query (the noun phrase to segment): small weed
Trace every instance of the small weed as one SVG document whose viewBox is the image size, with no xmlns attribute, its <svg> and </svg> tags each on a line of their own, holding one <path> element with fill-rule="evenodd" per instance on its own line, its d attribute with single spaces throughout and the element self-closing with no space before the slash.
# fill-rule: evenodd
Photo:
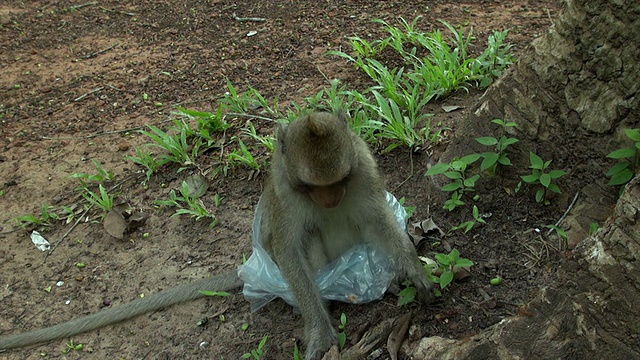
<svg viewBox="0 0 640 360">
<path fill-rule="evenodd" d="M 251 358 L 256 360 L 260 360 L 265 359 L 264 350 L 264 346 L 265 346 L 268 339 L 268 335 L 265 335 L 260 342 L 257 348 L 250 351 L 250 352 L 246 353 L 241 356 L 242 359 L 249 359 Z"/>
<path fill-rule="evenodd" d="M 532 174 L 524 176 L 521 176 L 522 180 L 530 184 L 537 184 L 542 185 L 542 188 L 537 191 L 535 196 L 536 202 L 544 202 L 545 206 L 549 204 L 549 201 L 545 198 L 549 190 L 557 193 L 561 193 L 560 189 L 553 181 L 565 175 L 567 172 L 560 170 L 548 170 L 551 160 L 544 162 L 539 156 L 532 152 L 530 152 L 530 158 Z"/>
<path fill-rule="evenodd" d="M 592 223 L 591 223 L 589 227 L 589 234 L 590 236 L 596 233 L 599 229 L 599 224 L 596 222 Z"/>
<path fill-rule="evenodd" d="M 457 158 L 453 159 L 450 163 L 440 163 L 435 165 L 425 173 L 425 176 L 432 176 L 442 174 L 453 181 L 443 186 L 442 191 L 452 192 L 451 197 L 445 204 L 444 208 L 452 211 L 457 207 L 465 204 L 461 199 L 463 194 L 466 192 L 475 191 L 474 186 L 480 175 L 474 175 L 470 177 L 467 177 L 466 171 L 468 167 L 480 158 L 481 154 L 470 154 L 459 159 Z"/>
<path fill-rule="evenodd" d="M 275 151 L 276 138 L 270 135 L 264 136 L 258 134 L 252 122 L 248 122 L 248 128 L 243 128 L 242 130 L 244 134 L 257 141 L 263 145 L 271 152 Z"/>
<path fill-rule="evenodd" d="M 197 221 L 204 218 L 208 218 L 213 219 L 208 228 L 214 227 L 218 221 L 215 215 L 209 212 L 204 205 L 201 200 L 190 194 L 189 186 L 187 182 L 183 181 L 179 192 L 182 196 L 178 196 L 174 190 L 172 189 L 169 194 L 169 200 L 155 200 L 156 205 L 175 207 L 178 208 L 172 216 L 185 215 L 189 215 Z M 185 208 L 184 204 L 188 205 Z"/>
<path fill-rule="evenodd" d="M 347 337 L 346 332 L 347 319 L 346 315 L 342 312 L 340 319 L 340 323 L 338 327 L 340 331 L 338 334 L 338 344 L 341 350 L 343 349 L 346 344 Z"/>
<path fill-rule="evenodd" d="M 63 350 L 62 351 L 63 354 L 67 354 L 71 351 L 80 351 L 84 349 L 84 345 L 81 343 L 75 344 L 73 340 L 69 340 L 69 342 L 65 344 L 67 348 Z"/>
<path fill-rule="evenodd" d="M 416 293 L 416 289 L 410 281 L 406 281 L 402 284 L 406 287 L 397 294 L 400 298 L 397 305 L 402 306 L 411 303 L 415 300 Z"/>
<path fill-rule="evenodd" d="M 17 225 L 24 229 L 29 225 L 46 226 L 51 225 L 51 220 L 59 220 L 60 216 L 54 211 L 54 207 L 43 203 L 41 208 L 41 212 L 39 216 L 33 214 L 20 216 L 16 217 L 12 219 Z"/>
<path fill-rule="evenodd" d="M 513 165 L 508 157 L 507 148 L 510 145 L 520 141 L 516 138 L 510 138 L 504 135 L 503 134 L 499 140 L 493 137 L 484 137 L 476 138 L 476 141 L 487 146 L 495 146 L 495 152 L 485 152 L 481 154 L 483 160 L 480 167 L 481 171 L 488 171 L 491 175 L 495 175 L 498 164 L 508 166 Z M 505 128 L 518 126 L 515 122 L 505 122 L 500 119 L 495 119 L 491 121 Z"/>
<path fill-rule="evenodd" d="M 223 291 L 215 291 L 203 290 L 199 290 L 200 293 L 206 296 L 212 296 L 225 297 L 231 295 L 227 292 Z"/>
<path fill-rule="evenodd" d="M 139 165 L 143 166 L 146 170 L 146 178 L 145 182 L 149 181 L 151 176 L 158 171 L 158 169 L 168 161 L 166 158 L 159 160 L 154 157 L 152 153 L 140 147 L 136 148 L 137 156 L 126 156 L 125 160 L 131 161 Z"/>
<path fill-rule="evenodd" d="M 154 143 L 149 145 L 166 150 L 169 154 L 162 154 L 157 162 L 160 164 L 165 164 L 169 162 L 177 163 L 184 167 L 194 164 L 194 159 L 190 150 L 190 146 L 187 139 L 193 132 L 185 123 L 185 126 L 178 125 L 178 134 L 172 135 L 152 125 L 147 125 L 151 131 L 140 130 L 140 132 L 152 139 Z"/>
<path fill-rule="evenodd" d="M 75 178 L 79 179 L 86 185 L 87 182 L 99 182 L 97 183 L 108 181 L 112 181 L 115 176 L 113 171 L 108 171 L 103 169 L 99 161 L 93 159 L 91 160 L 96 168 L 98 172 L 96 174 L 74 173 L 69 176 L 71 178 Z"/>
<path fill-rule="evenodd" d="M 474 219 L 469 221 L 464 222 L 458 225 L 451 228 L 451 231 L 455 231 L 461 229 L 466 233 L 470 231 L 477 223 L 486 224 L 486 221 L 480 216 L 478 207 L 474 204 L 472 214 Z"/>
<path fill-rule="evenodd" d="M 407 217 L 410 218 L 412 217 L 416 210 L 416 206 L 406 206 L 404 205 L 406 201 L 405 197 L 403 197 L 398 200 L 398 201 L 403 207 L 407 214 Z"/>
<path fill-rule="evenodd" d="M 624 129 L 626 136 L 636 143 L 632 146 L 616 150 L 608 154 L 607 157 L 618 160 L 620 161 L 609 170 L 606 175 L 611 178 L 608 184 L 613 186 L 618 185 L 624 185 L 631 180 L 640 167 L 640 129 Z"/>
<path fill-rule="evenodd" d="M 555 231 L 561 239 L 566 241 L 568 237 L 564 229 L 561 228 L 555 225 L 552 224 L 544 226 L 552 231 Z"/>
<path fill-rule="evenodd" d="M 441 253 L 436 254 L 437 268 L 434 272 L 441 272 L 441 274 L 436 282 L 440 284 L 440 288 L 444 289 L 453 281 L 454 275 L 454 270 L 457 268 L 474 266 L 473 262 L 467 259 L 460 257 L 458 249 L 453 249 L 448 255 Z"/>
<path fill-rule="evenodd" d="M 299 350 L 297 346 L 297 343 L 295 343 L 294 346 L 293 359 L 296 360 L 303 360 L 302 355 L 301 355 Z"/>
<path fill-rule="evenodd" d="M 234 167 L 240 164 L 244 165 L 252 169 L 261 170 L 262 164 L 258 163 L 245 144 L 240 139 L 236 137 L 240 147 L 239 149 L 236 149 L 228 155 L 228 160 Z"/>
<path fill-rule="evenodd" d="M 81 192 L 81 196 L 91 204 L 102 210 L 106 214 L 113 208 L 114 204 L 114 196 L 109 194 L 102 184 L 99 184 L 99 194 L 92 191 L 87 187 L 78 188 Z"/>
</svg>

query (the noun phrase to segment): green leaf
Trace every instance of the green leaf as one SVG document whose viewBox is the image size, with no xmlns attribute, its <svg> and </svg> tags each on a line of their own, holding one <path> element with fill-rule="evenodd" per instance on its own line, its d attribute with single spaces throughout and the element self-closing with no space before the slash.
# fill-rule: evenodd
<svg viewBox="0 0 640 360">
<path fill-rule="evenodd" d="M 492 137 L 479 137 L 481 138 L 476 138 L 476 142 L 477 140 L 480 144 L 488 146 L 492 146 L 498 144 L 498 140 L 496 138 Z"/>
<path fill-rule="evenodd" d="M 552 184 L 549 185 L 548 189 L 552 191 L 557 193 L 561 193 L 560 189 L 557 185 L 552 183 Z"/>
<path fill-rule="evenodd" d="M 480 178 L 480 175 L 475 175 L 472 177 L 464 180 L 463 185 L 464 183 L 464 187 L 471 188 L 472 188 L 475 186 L 475 182 Z"/>
<path fill-rule="evenodd" d="M 540 183 L 545 187 L 549 187 L 549 186 L 551 182 L 551 176 L 548 174 L 542 174 L 540 177 Z"/>
<path fill-rule="evenodd" d="M 443 186 L 442 190 L 447 192 L 454 191 L 461 188 L 462 186 L 462 182 L 460 181 L 456 181 L 458 182 L 453 182 L 444 186 Z"/>
<path fill-rule="evenodd" d="M 441 289 L 443 289 L 449 285 L 452 281 L 454 276 L 454 274 L 451 270 L 447 270 L 443 272 L 440 277 L 440 285 Z"/>
<path fill-rule="evenodd" d="M 444 175 L 445 176 L 448 178 L 453 180 L 462 179 L 462 175 L 460 172 L 454 171 L 448 171 L 450 172 L 445 172 Z"/>
<path fill-rule="evenodd" d="M 507 138 L 503 136 L 502 146 L 503 145 L 506 149 L 506 146 L 513 144 L 519 141 L 517 138 Z"/>
<path fill-rule="evenodd" d="M 451 264 L 451 262 L 449 258 L 450 257 L 446 255 L 441 253 L 437 253 L 435 256 L 438 263 L 444 266 L 447 266 Z"/>
<path fill-rule="evenodd" d="M 538 203 L 542 201 L 544 196 L 544 189 L 541 189 L 537 191 L 535 197 L 537 203 L 538 201 Z"/>
<path fill-rule="evenodd" d="M 484 158 L 481 164 L 481 171 L 484 171 L 490 168 L 497 162 L 499 158 L 499 154 L 491 152 L 486 152 L 482 154 Z"/>
<path fill-rule="evenodd" d="M 531 168 L 538 169 L 542 169 L 544 164 L 542 159 L 539 156 L 532 152 L 530 152 L 530 158 Z"/>
<path fill-rule="evenodd" d="M 506 166 L 511 166 L 512 164 L 510 159 L 506 156 L 503 156 L 498 159 L 498 161 L 499 163 Z"/>
<path fill-rule="evenodd" d="M 540 176 L 535 174 L 533 174 L 531 175 L 521 176 L 522 180 L 530 184 L 537 183 L 539 179 Z"/>
<path fill-rule="evenodd" d="M 618 185 L 622 185 L 628 183 L 633 177 L 634 173 L 628 168 L 626 168 L 613 175 L 608 183 L 608 185 L 614 186 Z"/>
<path fill-rule="evenodd" d="M 400 306 L 408 304 L 412 302 L 415 298 L 416 292 L 416 288 L 412 287 L 408 287 L 399 292 L 399 294 L 400 298 L 399 303 Z"/>
<path fill-rule="evenodd" d="M 445 172 L 449 170 L 450 166 L 451 165 L 447 164 L 440 163 L 431 167 L 425 174 L 425 176 L 430 176 L 439 174 L 443 174 Z"/>
<path fill-rule="evenodd" d="M 471 260 L 463 258 L 461 258 L 455 263 L 455 267 L 469 267 L 474 265 L 474 264 Z"/>
<path fill-rule="evenodd" d="M 565 173 L 567 172 L 560 170 L 552 170 L 549 172 L 549 176 L 553 179 L 556 179 L 561 177 L 567 174 Z"/>
<path fill-rule="evenodd" d="M 471 154 L 461 158 L 460 161 L 461 161 L 466 164 L 469 165 L 473 163 L 478 160 L 481 156 L 480 154 Z"/>
<path fill-rule="evenodd" d="M 630 148 L 625 148 L 616 150 L 608 154 L 607 157 L 615 159 L 633 158 L 635 156 L 636 150 L 632 148 L 628 147 Z"/>
<path fill-rule="evenodd" d="M 624 129 L 625 132 L 627 136 L 628 137 L 634 141 L 639 142 L 640 142 L 640 129 Z"/>
</svg>

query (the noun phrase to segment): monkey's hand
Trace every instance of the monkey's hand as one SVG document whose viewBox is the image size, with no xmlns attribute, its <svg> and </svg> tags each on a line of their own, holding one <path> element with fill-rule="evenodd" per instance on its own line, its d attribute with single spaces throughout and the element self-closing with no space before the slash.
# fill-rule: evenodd
<svg viewBox="0 0 640 360">
<path fill-rule="evenodd" d="M 419 264 L 415 264 L 415 266 L 410 266 L 405 270 L 407 278 L 413 283 L 416 289 L 417 297 L 420 302 L 427 304 L 432 302 L 435 300 L 434 283 L 427 279 L 426 273 L 423 267 Z"/>
<path fill-rule="evenodd" d="M 330 322 L 329 323 L 310 330 L 305 354 L 305 360 L 317 360 L 322 359 L 323 355 L 334 345 L 338 345 L 337 334 Z"/>
</svg>

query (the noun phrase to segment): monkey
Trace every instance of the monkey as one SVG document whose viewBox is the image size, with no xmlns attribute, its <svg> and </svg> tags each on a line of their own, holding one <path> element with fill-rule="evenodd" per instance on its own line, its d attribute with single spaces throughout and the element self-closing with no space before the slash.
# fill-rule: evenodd
<svg viewBox="0 0 640 360">
<path fill-rule="evenodd" d="M 389 254 L 398 275 L 411 280 L 416 288 L 419 301 L 427 302 L 433 300 L 432 286 L 407 235 L 398 225 L 386 201 L 384 185 L 375 161 L 366 143 L 350 129 L 345 113 L 314 112 L 303 116 L 287 125 L 281 124 L 276 131 L 276 148 L 272 156 L 271 171 L 262 195 L 264 213 L 259 224 L 265 249 L 280 269 L 292 292 L 304 322 L 305 345 L 305 360 L 317 360 L 333 345 L 337 344 L 337 334 L 331 323 L 326 303 L 322 300 L 314 280 L 314 274 L 356 244 L 365 241 Z M 0 337 L 0 349 L 17 348 L 75 335 L 107 326 L 153 311 L 202 297 L 201 290 L 229 291 L 242 286 L 243 282 L 234 269 L 214 276 L 174 287 L 100 312 L 46 328 Z"/>
<path fill-rule="evenodd" d="M 384 185 L 375 161 L 365 141 L 352 131 L 344 113 L 315 112 L 302 117 L 287 126 L 280 126 L 276 132 L 277 148 L 272 157 L 271 178 L 263 191 L 264 211 L 260 228 L 265 248 L 280 269 L 292 292 L 303 319 L 306 342 L 306 359 L 319 359 L 332 345 L 337 344 L 337 335 L 314 281 L 314 275 L 318 270 L 338 257 L 358 242 L 367 241 L 389 254 L 397 271 L 413 282 L 420 300 L 432 301 L 432 285 L 420 263 L 415 249 L 405 232 L 398 225 L 386 201 Z"/>
</svg>

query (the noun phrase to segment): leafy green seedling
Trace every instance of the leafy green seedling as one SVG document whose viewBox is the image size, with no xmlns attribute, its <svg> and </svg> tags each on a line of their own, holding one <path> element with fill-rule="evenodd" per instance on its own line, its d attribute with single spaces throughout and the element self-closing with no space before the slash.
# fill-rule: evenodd
<svg viewBox="0 0 640 360">
<path fill-rule="evenodd" d="M 560 170 L 548 170 L 551 160 L 544 162 L 539 156 L 532 152 L 530 152 L 530 158 L 532 174 L 520 177 L 527 183 L 542 185 L 542 188 L 537 191 L 535 197 L 537 202 L 544 202 L 545 206 L 549 204 L 549 201 L 545 198 L 549 190 L 557 193 L 561 193 L 560 188 L 553 181 L 565 175 L 567 172 Z"/>
<path fill-rule="evenodd" d="M 503 280 L 503 278 L 499 276 L 495 276 L 497 277 L 491 279 L 490 282 L 491 285 L 497 286 L 501 284 Z"/>
<path fill-rule="evenodd" d="M 436 260 L 438 264 L 437 272 L 442 272 L 438 279 L 439 284 L 441 289 L 445 289 L 453 280 L 454 276 L 454 272 L 456 268 L 467 267 L 473 266 L 475 264 L 473 262 L 467 259 L 460 257 L 458 249 L 453 249 L 448 255 L 441 253 L 436 254 Z"/>
<path fill-rule="evenodd" d="M 268 335 L 265 335 L 260 342 L 257 348 L 250 351 L 250 352 L 246 353 L 241 356 L 242 359 L 247 359 L 252 358 L 256 360 L 260 360 L 265 359 L 264 350 L 264 346 L 265 346 L 268 339 Z"/>
<path fill-rule="evenodd" d="M 235 150 L 228 155 L 228 160 L 234 167 L 240 164 L 244 165 L 252 169 L 256 170 L 260 170 L 262 166 L 255 158 L 248 149 L 244 142 L 238 138 L 236 138 L 240 147 L 240 148 Z"/>
<path fill-rule="evenodd" d="M 156 200 L 155 203 L 162 206 L 169 206 L 178 208 L 172 216 L 185 215 L 189 215 L 198 221 L 204 218 L 208 218 L 213 219 L 208 228 L 214 227 L 218 221 L 215 215 L 207 210 L 202 201 L 195 196 L 190 195 L 190 189 L 187 181 L 183 181 L 179 192 L 181 196 L 178 196 L 174 190 L 170 190 L 169 196 L 169 200 Z M 187 204 L 186 208 L 183 204 Z"/>
<path fill-rule="evenodd" d="M 463 229 L 465 233 L 469 232 L 477 223 L 486 224 L 486 221 L 480 216 L 478 207 L 475 204 L 473 207 L 473 212 L 472 214 L 474 219 L 469 221 L 464 222 L 458 225 L 451 228 L 451 231 L 457 231 L 455 230 Z"/>
<path fill-rule="evenodd" d="M 512 164 L 508 156 L 507 149 L 508 146 L 519 141 L 517 138 L 510 138 L 503 134 L 499 140 L 493 137 L 484 137 L 476 138 L 476 141 L 487 146 L 495 146 L 495 152 L 485 152 L 481 154 L 483 160 L 480 167 L 481 171 L 488 171 L 490 174 L 495 175 L 498 164 L 507 166 L 511 166 Z M 518 125 L 514 122 L 505 122 L 500 119 L 495 119 L 491 121 L 503 127 L 503 129 L 507 127 L 514 127 Z"/>
<path fill-rule="evenodd" d="M 555 231 L 561 239 L 566 240 L 567 240 L 568 237 L 564 229 L 561 228 L 555 225 L 551 224 L 552 225 L 546 225 L 545 227 L 549 229 L 551 230 L 549 231 Z"/>
<path fill-rule="evenodd" d="M 407 198 L 403 197 L 398 200 L 398 201 L 403 207 L 407 214 L 407 218 L 411 218 L 415 212 L 417 208 L 416 206 L 405 206 L 406 199 Z"/>
<path fill-rule="evenodd" d="M 242 129 L 243 133 L 257 141 L 263 145 L 271 152 L 275 151 L 275 146 L 276 142 L 275 137 L 270 135 L 264 136 L 258 134 L 252 122 L 248 122 L 249 128 Z"/>
<path fill-rule="evenodd" d="M 593 235 L 594 234 L 599 230 L 599 224 L 596 222 L 592 223 L 591 223 L 589 227 L 589 235 Z"/>
<path fill-rule="evenodd" d="M 68 343 L 64 344 L 66 345 L 66 349 L 62 350 L 63 355 L 64 354 L 67 354 L 71 351 L 79 351 L 83 350 L 84 346 L 82 343 L 75 344 L 73 340 L 71 339 Z"/>
<path fill-rule="evenodd" d="M 86 182 L 99 182 L 112 181 L 115 176 L 113 171 L 107 171 L 101 166 L 100 162 L 94 159 L 91 159 L 98 172 L 96 174 L 76 173 L 69 175 L 70 178 L 76 178 L 80 179 L 84 186 L 86 186 Z"/>
<path fill-rule="evenodd" d="M 407 280 L 407 281 L 403 282 L 403 283 L 406 287 L 398 293 L 398 294 L 400 298 L 397 305 L 402 306 L 411 303 L 415 300 L 416 292 L 417 292 L 416 287 L 412 286 L 411 282 Z"/>
<path fill-rule="evenodd" d="M 214 296 L 225 297 L 231 295 L 227 292 L 223 291 L 215 291 L 203 290 L 199 290 L 199 293 L 206 296 Z"/>
<path fill-rule="evenodd" d="M 109 194 L 102 184 L 99 184 L 99 194 L 92 191 L 87 187 L 79 188 L 81 196 L 91 204 L 102 210 L 105 213 L 107 213 L 113 209 L 114 203 L 114 196 Z"/>
<path fill-rule="evenodd" d="M 28 215 L 18 216 L 12 219 L 17 225 L 24 229 L 29 225 L 46 226 L 51 225 L 51 220 L 59 220 L 60 216 L 54 211 L 54 207 L 43 203 L 41 208 L 41 212 L 40 216 L 32 214 Z"/>
<path fill-rule="evenodd" d="M 131 161 L 139 165 L 143 166 L 146 170 L 146 178 L 145 183 L 150 180 L 150 177 L 163 165 L 169 161 L 165 158 L 160 160 L 155 158 L 152 153 L 140 147 L 136 148 L 137 156 L 126 156 L 125 160 Z"/>
<path fill-rule="evenodd" d="M 618 149 L 608 154 L 607 157 L 619 160 L 621 160 L 609 170 L 606 175 L 611 178 L 608 184 L 613 186 L 618 185 L 623 185 L 629 182 L 640 167 L 640 129 L 624 129 L 626 136 L 635 142 L 634 146 Z"/>
<path fill-rule="evenodd" d="M 342 312 L 340 319 L 340 323 L 338 327 L 340 331 L 338 334 L 338 342 L 340 349 L 344 349 L 344 347 L 346 344 L 347 337 L 345 329 L 346 329 L 347 321 L 346 315 Z"/>
<path fill-rule="evenodd" d="M 446 202 L 444 207 L 450 211 L 454 209 L 458 206 L 465 204 L 461 199 L 463 194 L 466 192 L 474 191 L 474 186 L 480 175 L 476 175 L 469 177 L 467 177 L 466 171 L 468 167 L 480 158 L 481 154 L 470 154 L 459 159 L 457 158 L 453 159 L 450 163 L 440 163 L 435 165 L 425 173 L 425 176 L 432 176 L 442 174 L 452 181 L 448 184 L 444 185 L 442 189 L 443 191 L 452 192 L 451 199 Z"/>
</svg>

